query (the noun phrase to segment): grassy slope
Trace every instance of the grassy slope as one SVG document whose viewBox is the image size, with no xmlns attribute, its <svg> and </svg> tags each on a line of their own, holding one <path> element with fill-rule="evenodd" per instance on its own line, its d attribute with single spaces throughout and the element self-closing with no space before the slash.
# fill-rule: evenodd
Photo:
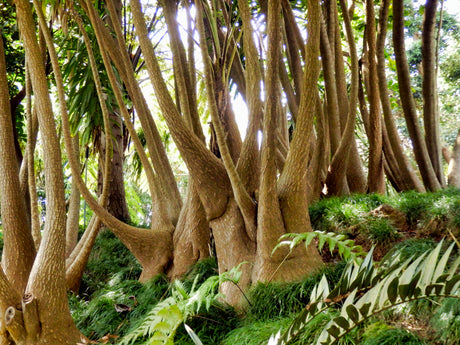
<svg viewBox="0 0 460 345">
<path fill-rule="evenodd" d="M 446 190 L 441 192 L 424 194 L 406 193 L 390 197 L 374 195 L 358 195 L 349 197 L 325 199 L 311 206 L 310 213 L 314 229 L 345 234 L 367 249 L 375 245 L 375 259 L 380 260 L 390 249 L 399 251 L 405 256 L 416 255 L 433 246 L 443 237 L 460 236 L 460 190 Z M 144 286 L 136 281 L 140 269 L 134 258 L 109 232 L 104 232 L 98 240 L 82 284 L 81 294 L 70 298 L 72 311 L 79 327 L 91 339 L 114 343 L 122 336 L 135 329 L 156 303 L 170 295 L 169 285 L 164 277 L 158 277 Z M 321 272 L 294 283 L 260 283 L 254 286 L 248 294 L 250 302 L 242 316 L 228 307 L 216 304 L 208 310 L 204 309 L 186 322 L 205 344 L 242 345 L 265 344 L 272 333 L 287 327 L 296 313 L 308 303 L 310 290 L 324 273 L 331 285 L 337 281 L 344 266 L 336 252 L 331 253 L 324 249 L 322 253 L 327 265 Z M 460 344 L 460 300 L 447 299 L 440 301 L 427 301 L 406 305 L 390 311 L 357 329 L 342 340 L 341 344 Z M 210 259 L 196 265 L 184 279 L 184 286 L 190 288 L 196 276 L 201 282 L 217 272 L 215 259 Z M 295 339 L 293 344 L 310 344 L 317 332 L 336 313 L 332 311 L 321 316 Z M 175 337 L 175 344 L 194 344 L 181 325 Z"/>
</svg>

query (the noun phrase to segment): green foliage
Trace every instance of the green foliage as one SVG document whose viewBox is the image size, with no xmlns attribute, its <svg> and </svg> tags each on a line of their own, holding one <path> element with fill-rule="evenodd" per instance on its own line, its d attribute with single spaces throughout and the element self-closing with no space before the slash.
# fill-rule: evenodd
<svg viewBox="0 0 460 345">
<path fill-rule="evenodd" d="M 456 298 L 446 298 L 442 300 L 442 301 L 440 306 L 432 317 L 431 322 L 432 326 L 436 329 L 438 334 L 442 340 L 444 344 L 451 345 L 456 345 L 460 344 L 460 299 Z"/>
<path fill-rule="evenodd" d="M 286 234 L 281 237 L 279 242 L 272 251 L 275 252 L 280 246 L 289 246 L 291 252 L 300 242 L 304 242 L 307 249 L 313 239 L 318 238 L 318 249 L 321 251 L 325 244 L 328 243 L 328 248 L 331 253 L 337 248 L 339 256 L 346 260 L 352 260 L 356 262 L 360 261 L 362 256 L 366 256 L 361 246 L 355 245 L 353 240 L 347 239 L 345 235 L 341 234 L 336 234 L 332 232 L 328 233 L 325 233 L 321 231 L 314 231 L 298 234 Z"/>
<path fill-rule="evenodd" d="M 64 62 L 62 71 L 63 77 L 67 82 L 66 92 L 68 99 L 68 105 L 70 124 L 74 133 L 81 129 L 81 139 L 82 147 L 90 144 L 96 137 L 103 126 L 102 112 L 92 72 L 89 61 L 89 56 L 83 39 L 77 29 L 73 28 L 65 35 L 61 35 L 60 50 L 61 58 Z M 103 66 L 102 58 L 99 52 L 95 35 L 90 25 L 86 25 L 87 33 L 94 44 L 92 48 L 99 70 L 99 76 L 102 85 L 106 103 L 110 112 L 116 105 L 114 94 L 110 87 L 110 82 Z"/>
<path fill-rule="evenodd" d="M 190 290 L 193 284 L 200 285 L 206 281 L 210 277 L 218 275 L 218 266 L 216 257 L 209 257 L 204 259 L 200 260 L 191 266 L 182 279 L 184 286 Z"/>
<path fill-rule="evenodd" d="M 218 291 L 219 286 L 225 282 L 231 282 L 237 284 L 241 274 L 239 266 L 229 271 L 219 275 L 210 277 L 197 288 L 196 285 L 197 277 L 189 292 L 181 281 L 175 281 L 170 289 L 171 295 L 167 298 L 156 305 L 147 315 L 141 324 L 134 330 L 128 334 L 121 340 L 120 345 L 132 344 L 143 339 L 148 339 L 148 344 L 160 344 L 169 345 L 174 344 L 174 337 L 179 326 L 190 317 L 199 313 L 204 307 L 208 312 L 211 307 L 217 300 L 221 296 Z"/>
<path fill-rule="evenodd" d="M 195 344 L 190 334 L 186 330 L 185 326 L 188 325 L 202 342 L 204 344 L 219 344 L 223 341 L 227 334 L 237 327 L 239 321 L 239 317 L 234 309 L 230 306 L 214 302 L 208 310 L 202 307 L 198 313 L 189 317 L 184 324 L 180 325 L 175 336 L 175 343 L 183 345 L 191 345 Z"/>
<path fill-rule="evenodd" d="M 346 228 L 362 221 L 365 214 L 385 203 L 388 203 L 388 198 L 378 194 L 371 194 L 367 195 L 357 194 L 357 195 L 341 197 L 334 197 L 323 199 L 313 204 L 309 208 L 309 213 L 313 228 L 325 231 L 334 231 Z"/>
<path fill-rule="evenodd" d="M 406 330 L 398 328 L 391 327 L 382 323 L 378 322 L 373 324 L 367 328 L 363 335 L 363 340 L 360 345 L 422 345 L 427 343 L 422 340 L 416 335 Z"/>
<path fill-rule="evenodd" d="M 265 344 L 270 337 L 270 335 L 277 331 L 281 328 L 286 328 L 290 322 L 290 318 L 283 318 L 281 319 L 276 319 L 252 322 L 241 326 L 229 333 L 224 341 L 223 340 L 223 345 L 260 345 Z"/>
<path fill-rule="evenodd" d="M 433 237 L 438 240 L 449 235 L 448 229 L 456 236 L 460 236 L 460 190 L 455 188 L 450 188 L 439 191 L 427 193 L 407 192 L 388 197 L 377 195 L 356 195 L 344 197 L 333 197 L 325 199 L 311 205 L 309 209 L 312 227 L 321 231 L 347 235 L 359 245 L 365 245 L 372 244 L 378 247 L 380 251 L 399 241 L 403 236 L 402 232 L 408 230 L 416 230 L 418 235 L 426 237 Z M 403 213 L 403 217 L 377 213 L 372 212 L 384 204 Z"/>
<path fill-rule="evenodd" d="M 414 239 L 409 239 L 403 242 L 398 243 L 387 253 L 386 257 L 394 256 L 398 254 L 402 262 L 412 257 L 417 257 L 430 250 L 434 249 L 437 244 L 434 240 L 425 238 L 412 238 Z"/>
<path fill-rule="evenodd" d="M 310 206 L 309 210 L 313 228 L 328 232 L 332 232 L 342 234 L 335 239 L 340 240 L 337 244 L 338 254 L 345 259 L 362 256 L 364 251 L 358 246 L 354 246 L 354 242 L 346 238 L 349 236 L 353 238 L 360 244 L 372 244 L 382 247 L 386 247 L 391 243 L 399 240 L 400 236 L 397 229 L 393 225 L 391 220 L 384 217 L 374 215 L 372 211 L 384 204 L 391 204 L 392 199 L 376 194 L 370 195 L 357 195 L 345 197 L 334 197 L 322 200 Z M 330 249 L 334 249 L 329 241 Z"/>
<path fill-rule="evenodd" d="M 325 276 L 329 283 L 333 286 L 338 281 L 345 266 L 345 262 L 341 262 L 335 265 L 329 265 L 322 269 L 318 273 L 306 277 L 302 280 L 298 282 L 276 282 L 264 283 L 260 282 L 254 285 L 249 292 L 249 298 L 251 304 L 248 308 L 246 318 L 260 321 L 286 317 L 291 316 L 299 312 L 308 302 L 310 294 L 315 285 Z"/>
<path fill-rule="evenodd" d="M 105 287 L 99 290 L 92 297 L 91 301 L 85 301 L 74 296 L 70 297 L 72 314 L 80 330 L 88 337 L 95 339 L 99 339 L 105 335 L 109 334 L 114 335 L 122 335 L 127 333 L 131 329 L 139 324 L 145 315 L 164 295 L 167 291 L 169 285 L 165 278 L 160 276 L 145 284 L 141 284 L 138 280 L 126 280 L 120 281 L 119 275 L 115 275 L 113 279 L 108 281 Z"/>
<path fill-rule="evenodd" d="M 125 280 L 130 280 L 137 279 L 141 272 L 141 267 L 132 254 L 110 230 L 103 230 L 98 236 L 91 254 L 82 280 L 82 284 L 79 292 L 84 295 L 91 295 L 96 291 L 104 286 L 110 280 L 116 279 L 121 282 Z"/>
<path fill-rule="evenodd" d="M 308 306 L 300 312 L 287 331 L 283 333 L 279 332 L 270 338 L 269 345 L 275 345 L 288 344 L 299 331 L 319 314 L 340 302 L 340 315 L 334 318 L 324 327 L 316 344 L 335 344 L 348 333 L 371 317 L 396 305 L 415 300 L 433 297 L 448 296 L 455 296 L 460 298 L 460 276 L 457 272 L 460 262 L 460 257 L 457 256 L 455 262 L 451 264 L 447 273 L 448 263 L 455 244 L 453 244 L 440 255 L 443 243 L 442 242 L 433 249 L 418 257 L 402 261 L 399 255 L 392 256 L 382 265 L 378 267 L 373 263 L 371 251 L 360 265 L 350 262 L 344 272 L 341 279 L 331 291 L 325 278 L 313 289 Z"/>
<path fill-rule="evenodd" d="M 366 233 L 368 237 L 374 245 L 378 245 L 385 246 L 393 242 L 398 240 L 401 236 L 395 228 L 388 219 L 384 218 L 375 218 L 363 224 L 363 228 Z"/>
<path fill-rule="evenodd" d="M 430 193 L 418 193 L 413 191 L 399 194 L 394 201 L 395 206 L 405 213 L 408 222 L 410 226 L 415 227 L 420 224 L 426 224 L 433 220 L 444 220 L 447 225 L 458 222 L 460 217 L 459 212 L 460 194 L 460 190 L 456 188 L 449 188 L 447 189 Z"/>
</svg>

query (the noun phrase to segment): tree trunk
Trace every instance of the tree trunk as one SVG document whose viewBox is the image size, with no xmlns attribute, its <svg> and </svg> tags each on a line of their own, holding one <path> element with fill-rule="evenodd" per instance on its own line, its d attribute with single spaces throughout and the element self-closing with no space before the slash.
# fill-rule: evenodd
<svg viewBox="0 0 460 345">
<path fill-rule="evenodd" d="M 388 141 L 391 147 L 384 148 L 385 158 L 389 164 L 399 168 L 394 176 L 398 180 L 402 190 L 416 190 L 422 192 L 424 188 L 420 180 L 411 167 L 407 157 L 403 151 L 402 144 L 394 122 L 389 96 L 387 80 L 385 72 L 385 43 L 389 13 L 390 0 L 384 0 L 380 10 L 379 21 L 379 29 L 377 41 L 377 68 L 379 88 L 380 98 L 384 118 L 385 128 L 388 137 Z M 387 152 L 391 150 L 394 154 L 394 160 L 387 156 Z"/>
<path fill-rule="evenodd" d="M 200 259 L 204 259 L 210 255 L 210 240 L 211 236 L 209 223 L 207 220 L 200 198 L 195 189 L 193 180 L 190 180 L 188 185 L 187 194 L 173 237 L 173 244 L 174 248 L 173 255 L 173 262 L 167 273 L 173 279 L 178 278 L 184 274 L 190 266 Z"/>
<path fill-rule="evenodd" d="M 384 194 L 385 190 L 383 163 L 382 126 L 382 120 L 380 110 L 380 101 L 377 74 L 376 47 L 376 35 L 375 24 L 374 3 L 371 1 L 366 1 L 366 27 L 368 50 L 369 80 L 368 96 L 370 108 L 369 119 L 370 128 L 369 133 L 369 161 L 368 184 L 369 192 Z"/>
<path fill-rule="evenodd" d="M 80 339 L 80 335 L 71 317 L 68 304 L 65 277 L 65 206 L 63 176 L 61 165 L 60 144 L 57 136 L 42 55 L 35 36 L 36 28 L 32 15 L 32 9 L 28 1 L 22 0 L 16 0 L 16 4 L 18 22 L 26 53 L 26 57 L 29 68 L 43 144 L 44 154 L 47 207 L 47 216 L 41 244 L 32 268 L 25 293 L 28 297 L 23 302 L 22 316 L 14 306 L 7 315 L 14 316 L 19 325 L 24 324 L 19 334 L 13 336 L 18 344 L 24 339 L 29 342 L 35 342 L 53 344 L 74 344 Z M 35 1 L 35 6 L 42 28 L 47 26 L 40 5 Z M 48 31 L 46 37 L 48 45 L 52 44 Z M 16 330 L 16 322 L 12 322 L 10 327 Z M 55 54 L 52 58 L 54 64 L 58 63 Z"/>
<path fill-rule="evenodd" d="M 460 129 L 457 134 L 456 140 L 453 149 L 452 154 L 450 155 L 448 171 L 448 184 L 449 186 L 459 188 L 460 186 Z"/>
<path fill-rule="evenodd" d="M 71 253 L 77 244 L 78 240 L 79 225 L 80 213 L 80 192 L 77 183 L 72 180 L 71 191 L 69 202 L 66 225 L 66 257 L 69 257 Z M 78 134 L 74 136 L 73 145 L 74 151 L 70 154 L 74 154 L 76 159 L 78 163 L 80 162 L 79 155 L 80 155 L 79 148 L 79 138 Z"/>
<path fill-rule="evenodd" d="M 23 293 L 26 287 L 28 281 L 28 277 L 35 257 L 35 249 L 29 225 L 27 221 L 26 206 L 25 208 L 24 197 L 20 192 L 19 185 L 19 170 L 15 153 L 11 148 L 14 144 L 13 126 L 12 125 L 10 115 L 8 88 L 6 77 L 6 63 L 3 48 L 3 42 L 0 38 L 0 129 L 0 170 L 3 176 L 0 183 L 1 211 L 4 244 L 2 256 L 2 267 L 7 277 L 19 294 Z"/>
<path fill-rule="evenodd" d="M 422 36 L 422 57 L 423 79 L 422 84 L 423 106 L 423 114 L 425 133 L 425 139 L 427 148 L 433 168 L 441 187 L 445 185 L 445 181 L 441 161 L 441 152 L 438 103 L 437 82 L 436 40 L 435 36 L 436 28 L 436 17 L 438 0 L 428 0 L 426 3 L 424 16 Z"/>
<path fill-rule="evenodd" d="M 124 222 L 130 222 L 130 217 L 125 195 L 124 176 L 123 166 L 124 162 L 123 126 L 120 116 L 115 113 L 110 113 L 109 116 L 111 128 L 110 130 L 110 134 L 113 139 L 111 152 L 107 152 L 105 145 L 105 137 L 106 133 L 101 133 L 99 144 L 99 151 L 100 155 L 99 159 L 98 182 L 98 190 L 99 196 L 102 192 L 103 178 L 103 168 L 106 155 L 109 155 L 111 164 L 110 171 L 110 178 L 108 182 L 109 186 L 109 193 L 107 206 L 107 210 L 116 218 Z"/>
<path fill-rule="evenodd" d="M 410 76 L 405 47 L 404 16 L 404 7 L 402 1 L 396 1 L 393 5 L 393 17 L 394 21 L 393 38 L 398 81 L 399 85 L 400 98 L 407 126 L 414 150 L 414 154 L 425 186 L 428 190 L 434 191 L 442 188 L 436 175 L 425 143 L 422 136 L 422 132 L 418 123 L 417 111 L 412 93 Z"/>
</svg>

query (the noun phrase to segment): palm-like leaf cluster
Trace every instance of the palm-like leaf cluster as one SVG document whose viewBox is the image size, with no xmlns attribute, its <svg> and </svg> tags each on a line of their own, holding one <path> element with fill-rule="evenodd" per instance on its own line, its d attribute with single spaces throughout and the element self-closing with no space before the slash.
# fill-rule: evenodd
<svg viewBox="0 0 460 345">
<path fill-rule="evenodd" d="M 411 257 L 403 262 L 397 253 L 388 259 L 379 267 L 373 262 L 371 250 L 361 264 L 350 261 L 337 285 L 331 291 L 324 277 L 312 292 L 310 302 L 302 312 L 297 316 L 284 334 L 278 333 L 270 338 L 268 345 L 277 345 L 288 344 L 302 328 L 327 309 L 333 307 L 339 307 L 340 315 L 332 319 L 324 328 L 316 341 L 316 345 L 334 344 L 346 334 L 372 316 L 399 304 L 420 299 L 436 297 L 460 297 L 460 276 L 458 269 L 460 262 L 459 256 L 452 262 L 451 257 L 454 247 L 454 243 L 440 256 L 444 244 L 442 241 L 433 249 L 418 257 Z"/>
</svg>

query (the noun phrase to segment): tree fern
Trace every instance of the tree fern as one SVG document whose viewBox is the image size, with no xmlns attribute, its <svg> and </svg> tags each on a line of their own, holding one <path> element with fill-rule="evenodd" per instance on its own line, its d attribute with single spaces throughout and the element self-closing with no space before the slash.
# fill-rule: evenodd
<svg viewBox="0 0 460 345">
<path fill-rule="evenodd" d="M 299 331 L 319 314 L 328 308 L 335 306 L 340 302 L 340 315 L 331 320 L 323 329 L 316 343 L 318 345 L 325 345 L 334 344 L 345 335 L 368 318 L 396 305 L 419 299 L 434 297 L 460 297 L 460 276 L 457 272 L 460 262 L 460 258 L 458 256 L 447 272 L 448 262 L 453 249 L 454 243 L 440 256 L 442 241 L 435 248 L 416 258 L 414 257 L 401 261 L 397 253 L 378 269 L 372 259 L 372 250 L 366 257 L 362 263 L 349 262 L 340 280 L 331 292 L 325 278 L 315 288 L 311 296 L 310 303 L 294 320 L 284 335 L 279 332 L 271 337 L 268 344 L 273 345 L 288 344 Z"/>
</svg>

